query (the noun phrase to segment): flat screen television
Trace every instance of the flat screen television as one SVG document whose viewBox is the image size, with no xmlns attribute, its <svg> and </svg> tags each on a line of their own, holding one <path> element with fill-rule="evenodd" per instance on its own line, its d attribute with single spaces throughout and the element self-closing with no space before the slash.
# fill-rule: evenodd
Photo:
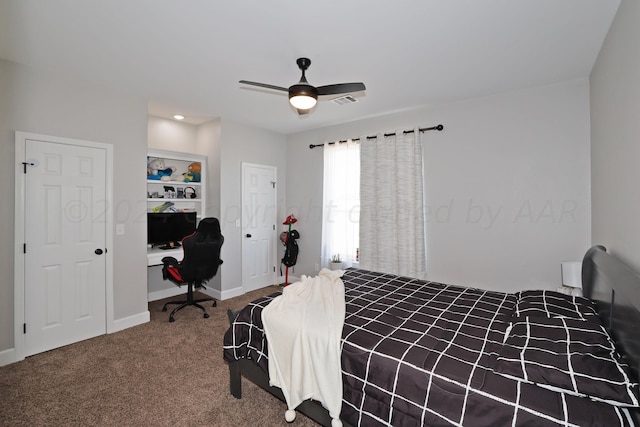
<svg viewBox="0 0 640 427">
<path fill-rule="evenodd" d="M 190 212 L 186 213 L 147 213 L 147 243 L 153 246 L 159 246 L 164 249 L 179 246 L 182 239 L 191 234 L 196 230 L 196 212 Z"/>
</svg>

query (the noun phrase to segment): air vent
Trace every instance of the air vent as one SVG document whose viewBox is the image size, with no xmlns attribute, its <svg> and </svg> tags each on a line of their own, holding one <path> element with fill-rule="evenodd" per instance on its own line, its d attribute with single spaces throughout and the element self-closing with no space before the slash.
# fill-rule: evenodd
<svg viewBox="0 0 640 427">
<path fill-rule="evenodd" d="M 343 105 L 358 102 L 358 100 L 354 97 L 350 95 L 345 95 L 331 100 L 331 102 L 332 102 L 339 105 Z"/>
</svg>

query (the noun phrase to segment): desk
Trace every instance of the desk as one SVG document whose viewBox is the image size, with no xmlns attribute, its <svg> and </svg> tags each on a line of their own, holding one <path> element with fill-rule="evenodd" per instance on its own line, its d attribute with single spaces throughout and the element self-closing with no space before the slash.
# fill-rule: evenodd
<svg viewBox="0 0 640 427">
<path fill-rule="evenodd" d="M 148 248 L 147 251 L 148 266 L 162 265 L 162 258 L 169 256 L 174 256 L 179 262 L 182 258 L 183 254 L 182 248 L 180 247 L 173 249 L 164 250 L 157 248 Z"/>
<path fill-rule="evenodd" d="M 148 295 L 148 301 L 153 301 L 185 293 L 184 289 L 176 286 L 171 282 L 163 279 L 162 268 L 162 258 L 168 256 L 172 256 L 180 261 L 184 255 L 181 247 L 173 249 L 163 250 L 156 247 L 147 249 L 148 271 L 147 275 Z"/>
</svg>

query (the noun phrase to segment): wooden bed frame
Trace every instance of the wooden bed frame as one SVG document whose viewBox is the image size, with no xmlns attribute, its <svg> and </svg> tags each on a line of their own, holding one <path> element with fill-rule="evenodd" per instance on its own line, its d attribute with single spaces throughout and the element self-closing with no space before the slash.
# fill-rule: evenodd
<svg viewBox="0 0 640 427">
<path fill-rule="evenodd" d="M 230 392 L 237 399 L 241 399 L 241 383 L 243 375 L 247 379 L 270 393 L 286 404 L 285 398 L 280 388 L 269 385 L 269 376 L 258 365 L 251 360 L 247 359 L 241 359 L 229 364 L 230 382 Z M 301 413 L 312 419 L 321 425 L 326 427 L 330 427 L 332 419 L 327 411 L 318 401 L 308 400 L 303 402 L 296 408 L 296 412 Z M 228 310 L 227 314 L 231 325 L 236 316 L 237 311 Z M 343 427 L 349 427 L 347 423 L 343 423 Z"/>
<path fill-rule="evenodd" d="M 639 378 L 640 370 L 640 277 L 616 257 L 606 252 L 605 247 L 597 245 L 589 249 L 584 256 L 582 267 L 583 294 L 596 302 L 603 323 L 615 341 L 624 361 L 629 364 L 635 378 Z M 256 384 L 285 403 L 285 398 L 280 389 L 269 385 L 268 375 L 251 360 L 243 359 L 229 363 L 230 381 L 230 392 L 235 398 L 241 399 L 241 382 L 243 377 Z M 318 402 L 309 400 L 302 403 L 296 410 L 324 426 L 331 427 L 331 418 L 325 408 Z M 631 409 L 631 413 L 636 424 L 640 426 L 640 409 Z M 230 324 L 236 318 L 236 312 L 228 310 Z"/>
</svg>

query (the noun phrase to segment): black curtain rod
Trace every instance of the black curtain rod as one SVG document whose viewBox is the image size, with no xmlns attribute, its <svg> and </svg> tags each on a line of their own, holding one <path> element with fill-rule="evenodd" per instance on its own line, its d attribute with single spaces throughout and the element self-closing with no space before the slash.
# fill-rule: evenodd
<svg viewBox="0 0 640 427">
<path fill-rule="evenodd" d="M 432 127 L 424 128 L 417 129 L 421 132 L 433 130 L 443 131 L 443 127 L 442 123 Z M 311 149 L 324 146 L 324 142 L 323 144 L 310 144 L 309 147 Z M 326 143 L 332 145 L 336 143 L 346 143 L 348 140 L 339 140 L 341 141 L 330 142 Z M 407 130 L 403 131 L 403 135 L 404 134 L 414 133 L 414 130 Z M 385 133 L 384 136 L 386 137 L 393 136 L 397 133 L 393 132 L 394 133 Z M 367 136 L 366 139 L 368 140 L 377 138 L 377 136 Z M 361 138 L 355 138 L 350 141 L 359 141 Z"/>
</svg>

